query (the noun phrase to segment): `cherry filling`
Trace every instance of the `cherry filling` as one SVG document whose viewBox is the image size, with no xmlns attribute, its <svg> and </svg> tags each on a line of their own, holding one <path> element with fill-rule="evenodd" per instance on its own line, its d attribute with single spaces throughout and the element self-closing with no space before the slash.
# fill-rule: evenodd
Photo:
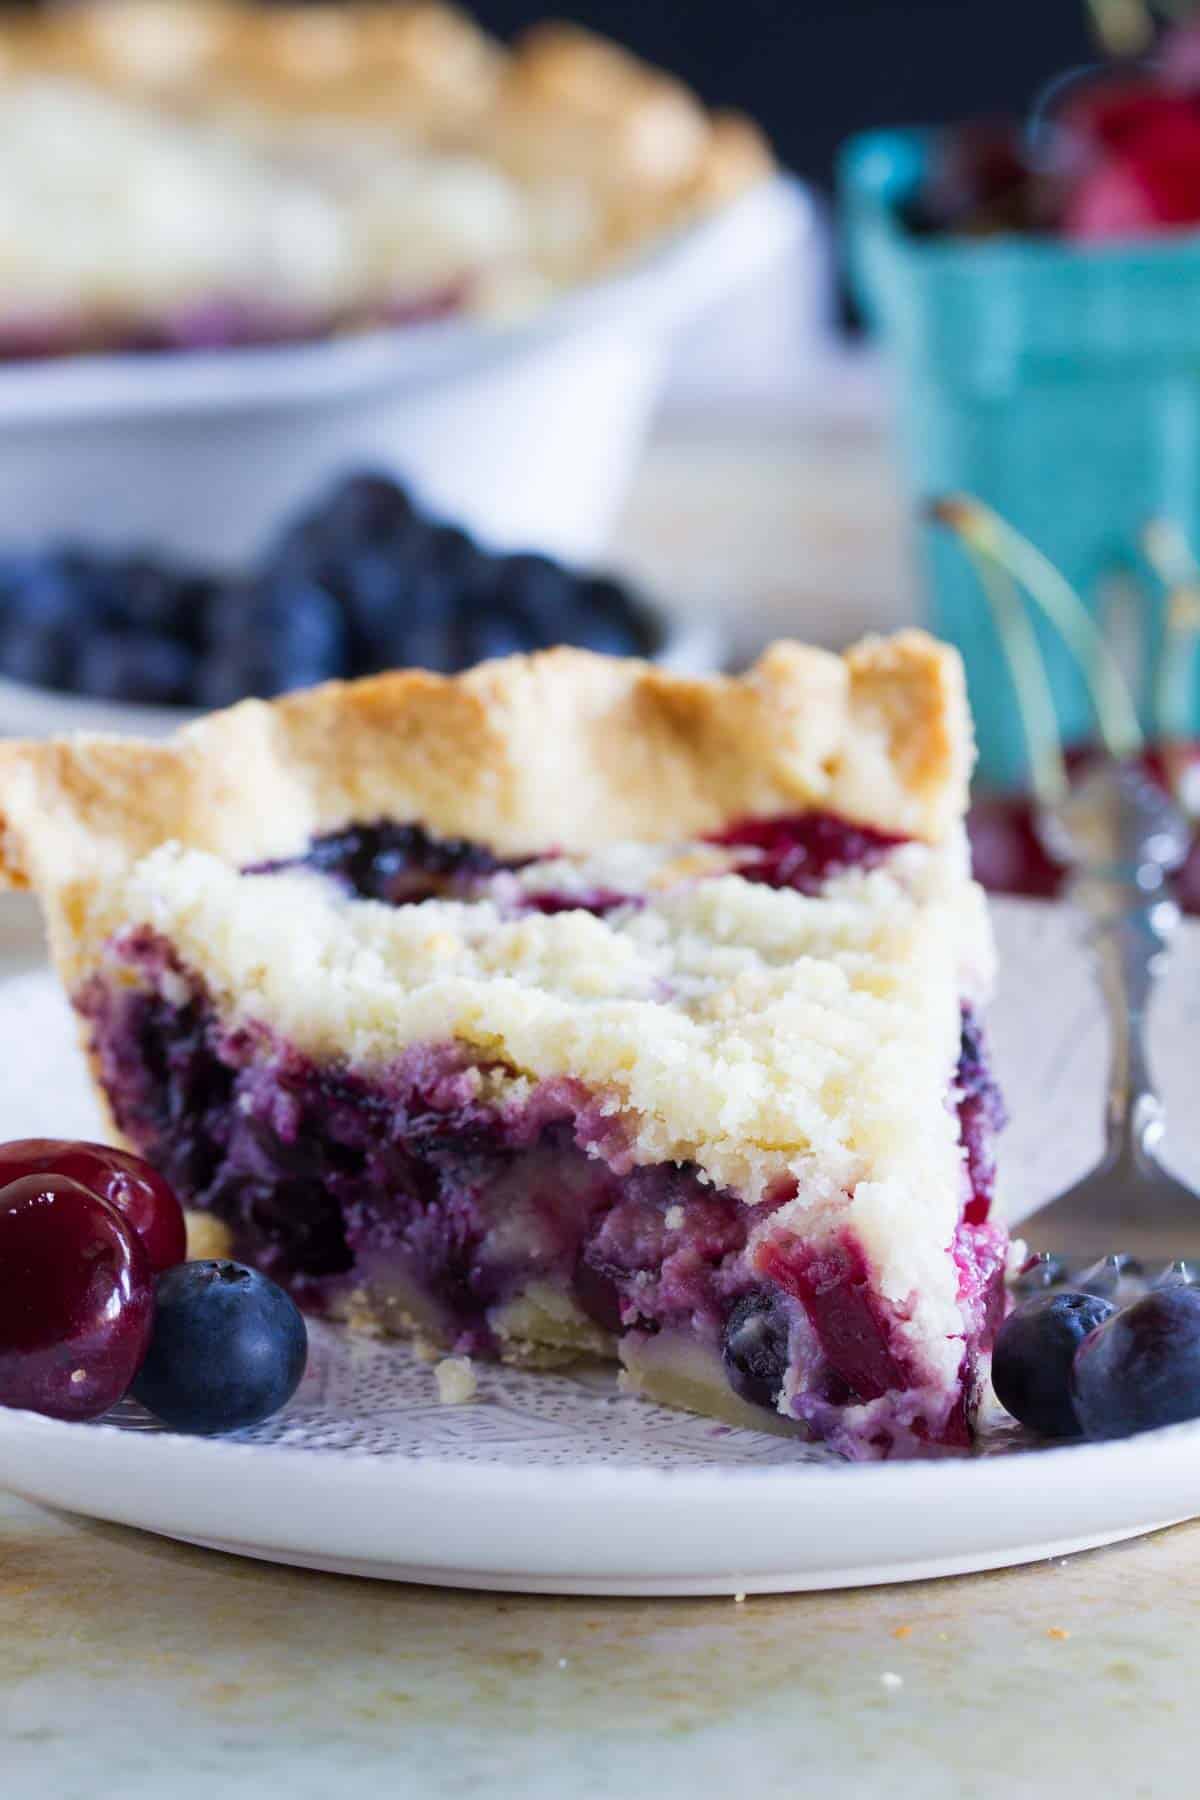
<svg viewBox="0 0 1200 1800">
<path fill-rule="evenodd" d="M 741 821 L 707 840 L 715 844 L 758 850 L 760 857 L 739 867 L 739 873 L 749 881 L 811 894 L 818 893 L 828 878 L 852 868 L 872 869 L 906 839 L 852 823 L 834 814 L 812 812 L 798 815 Z"/>
</svg>

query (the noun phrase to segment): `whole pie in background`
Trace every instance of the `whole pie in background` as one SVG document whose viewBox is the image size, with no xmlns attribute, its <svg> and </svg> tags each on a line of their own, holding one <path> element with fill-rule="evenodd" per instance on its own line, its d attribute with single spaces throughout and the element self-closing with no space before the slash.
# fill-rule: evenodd
<svg viewBox="0 0 1200 1800">
<path fill-rule="evenodd" d="M 454 9 L 439 4 L 253 7 L 203 0 L 95 0 L 0 25 L 0 355 L 270 342 L 458 314 L 510 318 L 593 276 L 737 194 L 771 170 L 771 157 L 759 133 L 742 117 L 709 113 L 685 86 L 602 39 L 565 24 L 534 28 L 510 52 Z"/>
</svg>

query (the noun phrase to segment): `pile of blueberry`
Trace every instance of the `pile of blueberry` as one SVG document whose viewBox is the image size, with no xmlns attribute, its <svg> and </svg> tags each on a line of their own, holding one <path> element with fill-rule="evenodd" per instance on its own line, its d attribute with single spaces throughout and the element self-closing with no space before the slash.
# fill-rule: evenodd
<svg viewBox="0 0 1200 1800">
<path fill-rule="evenodd" d="M 365 473 L 349 476 L 279 534 L 255 569 L 226 576 L 175 567 L 146 555 L 124 556 L 68 547 L 0 557 L 0 673 L 22 682 L 110 701 L 209 708 L 399 666 L 452 672 L 482 659 L 564 643 L 613 654 L 653 655 L 660 636 L 645 608 L 624 586 L 607 577 L 577 573 L 539 554 L 489 554 L 458 528 L 422 515 L 401 487 L 385 476 Z"/>
<path fill-rule="evenodd" d="M 1130 1258 L 1113 1254 L 1073 1278 L 1061 1260 L 1047 1256 L 1033 1257 L 1014 1284 L 1023 1297 L 999 1329 L 993 1352 L 992 1377 L 998 1400 L 1016 1419 L 1040 1435 L 1056 1438 L 1115 1438 L 1200 1416 L 1200 1272 L 1187 1263 L 1173 1263 L 1148 1285 L 1139 1266 Z"/>
<path fill-rule="evenodd" d="M 168 1426 L 180 1431 L 209 1434 L 234 1430 L 271 1416 L 290 1399 L 304 1373 L 308 1336 L 301 1314 L 285 1291 L 255 1270 L 227 1261 L 185 1261 L 185 1227 L 180 1203 L 161 1175 L 142 1159 L 98 1144 L 32 1138 L 0 1145 L 0 1403 L 70 1421 L 100 1417 L 130 1392 Z"/>
</svg>

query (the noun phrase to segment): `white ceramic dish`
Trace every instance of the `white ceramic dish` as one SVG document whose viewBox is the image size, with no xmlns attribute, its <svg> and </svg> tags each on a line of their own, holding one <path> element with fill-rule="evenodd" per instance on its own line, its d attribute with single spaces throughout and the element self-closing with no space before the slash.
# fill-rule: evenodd
<svg viewBox="0 0 1200 1800">
<path fill-rule="evenodd" d="M 432 1373 L 406 1350 L 317 1327 L 309 1372 L 295 1401 L 277 1420 L 230 1440 L 192 1440 L 150 1428 L 132 1411 L 124 1426 L 74 1426 L 0 1411 L 0 1482 L 37 1501 L 261 1558 L 384 1578 L 542 1592 L 662 1595 L 800 1590 L 946 1575 L 1039 1559 L 1117 1540 L 1200 1513 L 1200 1422 L 1121 1442 L 1040 1449 L 999 1428 L 982 1457 L 851 1467 L 788 1440 L 722 1427 L 615 1394 L 606 1371 L 547 1377 L 481 1368 L 479 1398 L 465 1407 L 438 1406 Z M 995 908 L 1005 976 L 992 1026 L 998 1064 L 1015 1113 L 1004 1155 L 1012 1201 L 1020 1212 L 1085 1165 L 1099 1141 L 1104 1030 L 1073 920 L 1063 909 L 1006 901 Z M 97 1118 L 80 1069 L 70 1016 L 26 932 L 13 928 L 0 970 L 0 1024 L 22 1041 L 0 1097 L 0 1136 L 96 1132 Z M 1155 1050 L 1178 1128 L 1171 1145 L 1186 1173 L 1200 1172 L 1200 1119 L 1188 1102 L 1200 1008 L 1200 928 L 1186 929 L 1155 1023 Z"/>
<path fill-rule="evenodd" d="M 58 534 L 117 547 L 138 542 L 217 565 L 245 560 L 273 524 L 336 471 L 363 464 L 395 470 L 432 506 L 498 545 L 541 548 L 577 561 L 596 556 L 626 485 L 678 328 L 784 255 L 801 253 L 813 234 L 812 204 L 799 184 L 780 176 L 660 246 L 615 276 L 573 292 L 519 325 L 504 327 L 452 320 L 312 345 L 226 351 L 87 357 L 9 365 L 0 370 L 0 542 L 36 543 Z"/>
</svg>

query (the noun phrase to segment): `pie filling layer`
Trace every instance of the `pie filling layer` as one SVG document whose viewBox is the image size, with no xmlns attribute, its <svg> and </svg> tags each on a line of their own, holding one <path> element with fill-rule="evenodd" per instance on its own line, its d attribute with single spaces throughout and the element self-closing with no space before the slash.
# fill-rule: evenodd
<svg viewBox="0 0 1200 1800">
<path fill-rule="evenodd" d="M 119 1131 L 165 1170 L 189 1204 L 225 1222 L 236 1254 L 283 1280 L 306 1306 L 467 1354 L 540 1364 L 617 1354 L 631 1388 L 734 1421 L 808 1432 L 859 1458 L 966 1445 L 981 1364 L 1002 1309 L 1005 1232 L 990 1220 L 999 1104 L 970 990 L 986 984 L 986 954 L 960 850 L 906 844 L 820 814 L 751 824 L 686 847 L 624 846 L 596 857 L 498 857 L 483 845 L 436 838 L 418 826 L 376 821 L 317 838 L 297 860 L 236 872 L 196 852 L 158 851 L 134 874 L 97 970 L 75 996 Z"/>
</svg>

